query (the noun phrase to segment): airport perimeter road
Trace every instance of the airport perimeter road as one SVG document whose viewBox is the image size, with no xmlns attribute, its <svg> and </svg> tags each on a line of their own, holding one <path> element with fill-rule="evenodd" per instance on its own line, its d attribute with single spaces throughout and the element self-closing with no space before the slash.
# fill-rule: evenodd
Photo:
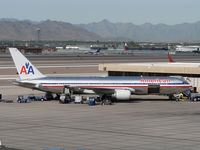
<svg viewBox="0 0 200 150">
<path fill-rule="evenodd" d="M 41 150 L 47 147 L 62 147 L 68 150 L 75 150 L 79 148 L 84 148 L 88 150 L 131 150 L 135 149 L 150 150 L 175 150 L 187 150 L 200 149 L 200 134 L 199 130 L 200 124 L 200 103 L 184 102 L 156 101 L 138 101 L 131 103 L 120 103 L 110 106 L 98 106 L 90 107 L 86 105 L 76 104 L 69 104 L 63 105 L 56 102 L 38 102 L 26 104 L 6 104 L 4 103 L 0 104 L 0 120 L 1 124 L 0 129 L 0 138 L 3 144 L 9 147 L 20 148 L 26 150 Z"/>
</svg>

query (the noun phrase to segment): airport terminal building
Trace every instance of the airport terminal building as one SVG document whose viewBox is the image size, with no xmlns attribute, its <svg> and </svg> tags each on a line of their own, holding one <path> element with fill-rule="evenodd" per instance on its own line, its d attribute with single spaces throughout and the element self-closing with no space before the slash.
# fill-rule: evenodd
<svg viewBox="0 0 200 150">
<path fill-rule="evenodd" d="M 180 76 L 184 77 L 188 80 L 192 82 L 191 83 L 194 89 L 195 90 L 199 92 L 200 92 L 200 63 L 114 63 L 112 64 L 100 64 L 99 66 L 99 70 L 102 71 L 107 71 L 109 76 Z"/>
</svg>

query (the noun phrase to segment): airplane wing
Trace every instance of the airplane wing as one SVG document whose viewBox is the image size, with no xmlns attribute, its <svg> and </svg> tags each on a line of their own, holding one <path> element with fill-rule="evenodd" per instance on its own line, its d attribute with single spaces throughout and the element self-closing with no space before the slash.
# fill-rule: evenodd
<svg viewBox="0 0 200 150">
<path fill-rule="evenodd" d="M 93 89 L 93 91 L 97 94 L 113 94 L 115 91 L 115 89 Z"/>
<path fill-rule="evenodd" d="M 81 93 L 85 91 L 88 91 L 86 92 L 85 93 L 86 93 L 90 92 L 89 93 L 93 92 L 91 93 L 102 94 L 113 94 L 115 91 L 115 89 L 100 88 L 85 87 L 77 87 L 79 86 L 74 87 L 70 86 L 71 87 L 66 87 L 69 89 L 74 92 L 81 92 Z"/>
<path fill-rule="evenodd" d="M 126 87 L 112 87 L 114 88 L 110 87 L 100 87 L 102 88 L 98 87 L 78 87 L 79 89 L 84 90 L 92 90 L 94 93 L 99 94 L 114 94 L 116 90 L 128 90 L 132 93 L 136 92 L 135 91 L 135 89 Z M 70 87 L 73 89 L 77 89 L 77 86 L 76 88 Z"/>
</svg>

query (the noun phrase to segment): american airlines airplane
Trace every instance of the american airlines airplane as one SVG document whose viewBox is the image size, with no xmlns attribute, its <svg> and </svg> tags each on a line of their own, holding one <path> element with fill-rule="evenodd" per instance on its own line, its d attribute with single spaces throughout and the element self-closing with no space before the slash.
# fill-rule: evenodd
<svg viewBox="0 0 200 150">
<path fill-rule="evenodd" d="M 13 59 L 19 75 L 19 77 L 16 81 L 18 85 L 24 87 L 42 91 L 51 93 L 62 94 L 70 95 L 74 93 L 84 93 L 91 92 L 96 94 L 100 96 L 100 100 L 104 101 L 105 100 L 110 100 L 114 98 L 118 100 L 129 100 L 132 94 L 148 95 L 146 94 L 166 95 L 170 96 L 177 93 L 183 92 L 191 88 L 191 84 L 183 78 L 179 77 L 171 77 L 167 76 L 163 77 L 136 76 L 122 77 L 66 77 L 48 77 L 44 75 L 16 48 L 9 48 L 9 50 Z"/>
</svg>

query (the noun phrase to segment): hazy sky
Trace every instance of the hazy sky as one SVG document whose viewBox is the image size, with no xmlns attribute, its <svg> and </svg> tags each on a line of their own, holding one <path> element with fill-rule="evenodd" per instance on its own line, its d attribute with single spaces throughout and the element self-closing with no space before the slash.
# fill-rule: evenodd
<svg viewBox="0 0 200 150">
<path fill-rule="evenodd" d="M 157 23 L 174 24 L 186 22 L 193 22 L 200 21 L 200 0 L 0 0 L 0 18 L 14 18 L 22 20 L 27 19 L 35 21 L 47 20 L 48 19 L 67 22 L 76 23 L 82 23 L 97 22 L 102 20 L 107 19 L 113 22 L 131 22 L 135 24 L 142 24 L 148 22 L 155 24 Z"/>
</svg>

